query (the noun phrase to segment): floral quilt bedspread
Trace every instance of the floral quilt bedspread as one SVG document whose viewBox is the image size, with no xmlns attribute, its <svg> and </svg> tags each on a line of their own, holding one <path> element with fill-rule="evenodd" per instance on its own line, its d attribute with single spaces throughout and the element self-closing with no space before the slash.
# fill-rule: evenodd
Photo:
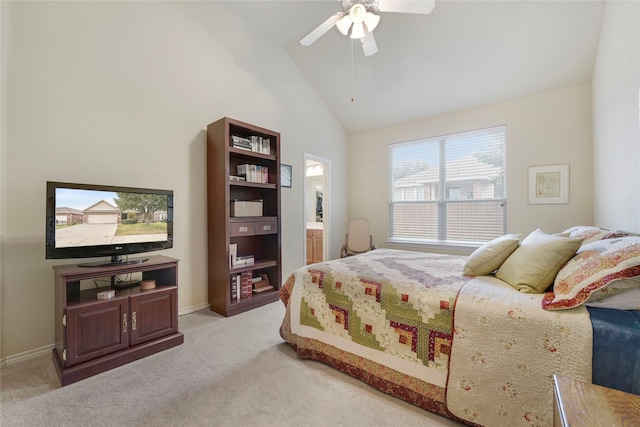
<svg viewBox="0 0 640 427">
<path fill-rule="evenodd" d="M 455 307 L 455 326 L 447 394 L 448 409 L 460 418 L 486 426 L 549 426 L 553 424 L 553 373 L 590 383 L 592 372 L 592 327 L 588 311 L 583 307 L 561 312 L 541 310 L 542 294 L 527 294 L 518 292 L 496 277 L 483 276 L 470 281 L 460 292 Z"/>
</svg>

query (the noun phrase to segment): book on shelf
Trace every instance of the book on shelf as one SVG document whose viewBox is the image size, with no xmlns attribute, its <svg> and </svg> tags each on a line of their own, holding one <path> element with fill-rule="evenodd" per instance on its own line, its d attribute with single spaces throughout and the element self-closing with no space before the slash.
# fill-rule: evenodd
<svg viewBox="0 0 640 427">
<path fill-rule="evenodd" d="M 250 139 L 234 135 L 232 135 L 232 146 L 235 148 L 241 149 L 249 151 L 252 151 L 252 144 Z"/>
<path fill-rule="evenodd" d="M 237 135 L 231 135 L 231 139 L 232 147 L 239 149 L 270 155 L 271 154 L 270 139 L 259 136 L 242 137 Z"/>
<path fill-rule="evenodd" d="M 240 267 L 249 265 L 253 265 L 255 261 L 254 260 L 254 256 L 252 255 L 247 255 L 243 256 L 236 256 L 234 265 L 233 263 L 231 267 Z"/>
<path fill-rule="evenodd" d="M 231 300 L 234 301 L 238 299 L 239 299 L 240 294 L 239 287 L 239 281 L 240 276 L 236 274 L 235 274 L 231 276 Z"/>
<path fill-rule="evenodd" d="M 231 275 L 230 283 L 230 287 L 231 293 L 230 292 L 231 301 L 236 301 L 242 299 L 251 297 L 252 293 L 256 293 L 252 289 L 252 274 L 250 271 L 248 272 L 239 273 Z"/>
<path fill-rule="evenodd" d="M 264 138 L 260 136 L 251 136 L 252 147 L 252 151 L 258 152 L 264 154 L 271 155 L 270 144 L 270 138 Z"/>
<path fill-rule="evenodd" d="M 231 268 L 235 267 L 237 263 L 237 243 L 231 243 L 229 246 L 229 251 L 230 255 L 229 264 Z"/>
<path fill-rule="evenodd" d="M 241 273 L 240 274 L 240 290 L 241 298 L 247 298 L 251 296 L 252 292 L 252 271 L 246 271 Z"/>
<path fill-rule="evenodd" d="M 237 176 L 249 182 L 262 183 L 268 183 L 268 167 L 259 165 L 247 164 L 242 164 L 237 166 Z"/>
<path fill-rule="evenodd" d="M 252 151 L 251 149 L 246 147 L 234 145 L 233 147 L 237 149 L 248 151 Z"/>
</svg>

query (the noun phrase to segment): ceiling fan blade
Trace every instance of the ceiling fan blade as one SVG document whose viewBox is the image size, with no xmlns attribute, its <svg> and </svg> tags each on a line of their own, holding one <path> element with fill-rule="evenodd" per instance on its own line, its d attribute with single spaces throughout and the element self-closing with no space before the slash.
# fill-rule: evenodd
<svg viewBox="0 0 640 427">
<path fill-rule="evenodd" d="M 338 12 L 330 17 L 300 41 L 301 45 L 308 46 L 313 43 L 333 27 L 338 20 L 343 16 L 343 12 Z"/>
<path fill-rule="evenodd" d="M 417 14 L 430 14 L 435 5 L 435 0 L 378 0 L 378 9 L 382 12 L 412 13 Z"/>
<path fill-rule="evenodd" d="M 365 37 L 361 39 L 361 42 L 365 56 L 370 56 L 376 53 L 378 50 L 377 45 L 373 33 L 367 31 Z"/>
</svg>

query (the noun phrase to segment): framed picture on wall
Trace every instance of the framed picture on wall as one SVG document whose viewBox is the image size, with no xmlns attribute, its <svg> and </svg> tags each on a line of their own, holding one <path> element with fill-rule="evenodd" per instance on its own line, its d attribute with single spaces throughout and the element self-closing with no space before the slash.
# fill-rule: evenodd
<svg viewBox="0 0 640 427">
<path fill-rule="evenodd" d="M 563 164 L 561 165 L 533 166 L 529 168 L 529 204 L 569 204 L 569 164 Z"/>
<path fill-rule="evenodd" d="M 281 164 L 280 178 L 281 186 L 291 188 L 292 186 L 292 167 L 291 165 Z"/>
</svg>

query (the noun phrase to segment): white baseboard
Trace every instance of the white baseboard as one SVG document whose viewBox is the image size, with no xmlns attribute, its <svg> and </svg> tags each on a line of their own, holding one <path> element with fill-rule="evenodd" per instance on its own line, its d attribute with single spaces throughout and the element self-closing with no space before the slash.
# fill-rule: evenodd
<svg viewBox="0 0 640 427">
<path fill-rule="evenodd" d="M 45 354 L 50 354 L 55 346 L 53 343 L 39 348 L 0 358 L 0 368 L 9 365 L 38 357 Z M 178 316 L 184 315 L 210 308 L 209 303 L 203 303 L 201 304 L 184 308 L 179 310 Z"/>
<path fill-rule="evenodd" d="M 206 309 L 209 309 L 210 307 L 209 303 L 203 303 L 201 304 L 184 308 L 179 310 L 178 315 L 180 316 L 188 314 Z"/>
<path fill-rule="evenodd" d="M 54 347 L 54 343 L 49 345 L 45 346 L 13 355 L 7 356 L 0 359 L 0 367 L 2 367 L 27 360 L 47 354 L 51 354 Z"/>
</svg>

